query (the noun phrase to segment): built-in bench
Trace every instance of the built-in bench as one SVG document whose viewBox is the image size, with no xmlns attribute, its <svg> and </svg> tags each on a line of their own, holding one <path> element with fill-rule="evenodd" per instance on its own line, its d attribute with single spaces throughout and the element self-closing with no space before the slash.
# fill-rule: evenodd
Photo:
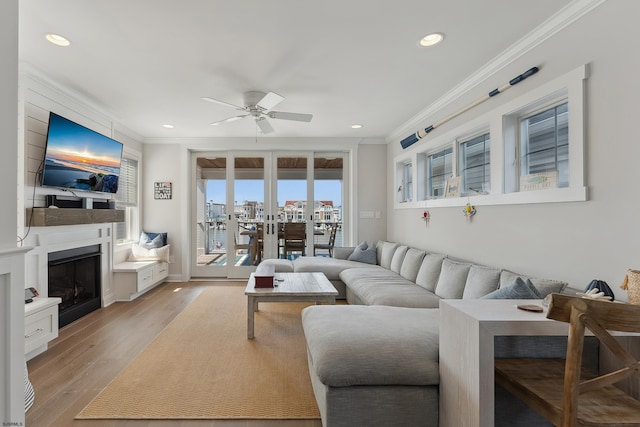
<svg viewBox="0 0 640 427">
<path fill-rule="evenodd" d="M 131 301 L 164 281 L 168 275 L 169 268 L 168 263 L 160 261 L 124 261 L 113 266 L 115 295 L 117 301 Z"/>
</svg>

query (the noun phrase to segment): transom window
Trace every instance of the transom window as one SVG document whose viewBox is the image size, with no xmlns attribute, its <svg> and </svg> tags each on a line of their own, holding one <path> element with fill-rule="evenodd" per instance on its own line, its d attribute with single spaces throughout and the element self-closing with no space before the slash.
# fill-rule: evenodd
<svg viewBox="0 0 640 427">
<path fill-rule="evenodd" d="M 525 118 L 520 121 L 521 146 L 520 151 L 521 155 L 520 164 L 521 170 L 520 175 L 542 174 L 557 171 L 557 187 L 569 187 L 569 157 L 568 122 L 568 102 L 559 105 Z"/>
<path fill-rule="evenodd" d="M 448 148 L 437 153 L 428 156 L 427 161 L 427 184 L 426 186 L 428 190 L 427 195 L 430 198 L 440 198 L 444 197 L 446 184 L 447 179 L 452 176 L 452 168 L 453 148 Z"/>
<path fill-rule="evenodd" d="M 403 170 L 403 180 L 404 184 L 403 191 L 403 197 L 404 201 L 409 201 L 413 200 L 413 192 L 412 169 L 412 163 L 405 163 Z"/>
<path fill-rule="evenodd" d="M 490 134 L 487 133 L 482 135 L 461 143 L 460 148 L 459 174 L 462 178 L 462 194 L 484 193 L 490 191 Z"/>
</svg>

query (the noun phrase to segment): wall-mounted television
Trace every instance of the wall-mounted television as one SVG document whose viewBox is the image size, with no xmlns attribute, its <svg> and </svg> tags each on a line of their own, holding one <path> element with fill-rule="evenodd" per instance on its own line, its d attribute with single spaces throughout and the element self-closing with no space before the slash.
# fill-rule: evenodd
<svg viewBox="0 0 640 427">
<path fill-rule="evenodd" d="M 44 164 L 41 184 L 44 186 L 57 187 L 65 189 L 113 193 L 117 193 L 123 145 L 121 143 L 63 117 L 51 112 L 49 118 Z"/>
</svg>

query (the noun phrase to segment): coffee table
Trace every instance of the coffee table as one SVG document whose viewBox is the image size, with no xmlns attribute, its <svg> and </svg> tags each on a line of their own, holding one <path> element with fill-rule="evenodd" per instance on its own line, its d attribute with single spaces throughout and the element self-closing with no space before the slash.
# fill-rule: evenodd
<svg viewBox="0 0 640 427">
<path fill-rule="evenodd" d="M 248 298 L 247 314 L 248 312 L 247 335 L 248 339 L 254 339 L 254 314 L 258 309 L 259 302 L 290 302 L 311 301 L 317 304 L 324 302 L 331 304 L 335 304 L 335 297 L 339 293 L 323 273 L 308 273 L 275 273 L 275 286 L 272 288 L 255 288 L 255 284 L 254 273 L 251 274 L 245 290 L 245 294 Z"/>
</svg>

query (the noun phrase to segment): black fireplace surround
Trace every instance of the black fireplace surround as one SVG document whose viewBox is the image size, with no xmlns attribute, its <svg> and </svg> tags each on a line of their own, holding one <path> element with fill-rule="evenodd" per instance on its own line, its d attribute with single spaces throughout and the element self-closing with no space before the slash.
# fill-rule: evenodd
<svg viewBox="0 0 640 427">
<path fill-rule="evenodd" d="M 59 306 L 59 327 L 62 327 L 101 307 L 101 251 L 100 244 L 48 253 L 48 297 L 60 297 L 63 301 Z"/>
</svg>

